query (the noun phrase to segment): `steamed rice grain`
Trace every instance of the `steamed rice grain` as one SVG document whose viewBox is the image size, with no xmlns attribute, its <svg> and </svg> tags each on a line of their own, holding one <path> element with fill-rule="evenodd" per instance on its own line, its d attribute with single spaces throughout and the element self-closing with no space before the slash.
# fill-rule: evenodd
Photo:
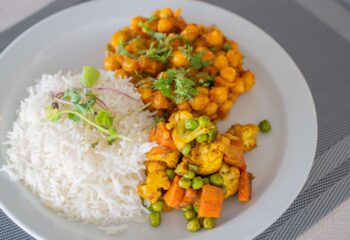
<svg viewBox="0 0 350 240">
<path fill-rule="evenodd" d="M 115 116 L 115 127 L 119 133 L 130 138 L 131 142 L 123 140 L 108 145 L 96 129 L 87 129 L 82 122 L 76 123 L 64 117 L 56 123 L 48 121 L 45 114 L 45 108 L 51 101 L 50 95 L 67 89 L 80 87 L 80 74 L 75 75 L 58 73 L 53 75 L 43 75 L 40 81 L 33 87 L 28 88 L 29 96 L 21 102 L 17 119 L 8 135 L 7 148 L 8 162 L 2 168 L 13 180 L 22 182 L 26 186 L 49 208 L 71 220 L 77 220 L 102 226 L 113 224 L 119 224 L 130 221 L 143 221 L 145 212 L 140 199 L 136 192 L 137 185 L 144 181 L 144 164 L 145 154 L 154 145 L 148 142 L 148 131 L 152 124 L 152 116 L 150 112 L 142 110 L 144 106 L 138 93 L 128 79 L 116 80 L 112 73 L 100 70 L 101 75 L 96 87 L 103 87 L 116 88 L 138 100 L 133 100 L 120 94 L 112 92 L 99 92 L 98 96 L 107 104 L 110 110 Z M 98 145 L 94 148 L 90 147 L 98 140 Z"/>
</svg>

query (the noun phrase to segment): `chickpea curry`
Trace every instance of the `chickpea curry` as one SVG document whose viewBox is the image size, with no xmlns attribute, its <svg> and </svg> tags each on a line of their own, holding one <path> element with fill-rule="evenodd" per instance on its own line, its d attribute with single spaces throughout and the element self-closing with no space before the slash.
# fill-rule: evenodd
<svg viewBox="0 0 350 240">
<path fill-rule="evenodd" d="M 118 76 L 131 77 L 140 94 L 142 99 L 149 109 L 156 112 L 155 126 L 150 132 L 149 140 L 158 144 L 148 152 L 145 160 L 146 172 L 146 181 L 136 189 L 149 213 L 149 221 L 152 226 L 157 227 L 161 221 L 161 212 L 167 212 L 173 209 L 181 209 L 187 223 L 186 230 L 194 232 L 201 228 L 210 229 L 214 228 L 216 219 L 220 217 L 224 200 L 238 194 L 238 202 L 248 202 L 252 196 L 252 185 L 253 175 L 246 170 L 245 153 L 255 149 L 259 132 L 266 133 L 271 130 L 271 125 L 266 119 L 259 124 L 233 124 L 224 134 L 219 134 L 215 123 L 227 116 L 232 106 L 240 95 L 250 90 L 255 85 L 255 75 L 243 67 L 243 56 L 236 42 L 227 38 L 217 26 L 205 26 L 187 22 L 180 16 L 181 10 L 177 9 L 174 13 L 169 7 L 155 11 L 150 18 L 138 16 L 133 18 L 130 25 L 116 32 L 108 44 L 104 65 L 107 70 L 114 71 Z"/>
<path fill-rule="evenodd" d="M 149 19 L 139 16 L 133 18 L 130 25 L 116 32 L 112 37 L 107 48 L 107 55 L 104 62 L 104 67 L 108 70 L 115 71 L 118 76 L 131 76 L 144 102 L 150 104 L 150 109 L 159 111 L 159 117 L 166 117 L 179 110 L 187 110 L 196 116 L 205 115 L 215 121 L 225 117 L 240 95 L 250 90 L 255 85 L 255 77 L 253 73 L 243 68 L 243 56 L 236 42 L 227 38 L 218 27 L 214 26 L 207 27 L 202 25 L 188 23 L 180 16 L 181 10 L 172 11 L 169 7 L 155 11 Z"/>
</svg>

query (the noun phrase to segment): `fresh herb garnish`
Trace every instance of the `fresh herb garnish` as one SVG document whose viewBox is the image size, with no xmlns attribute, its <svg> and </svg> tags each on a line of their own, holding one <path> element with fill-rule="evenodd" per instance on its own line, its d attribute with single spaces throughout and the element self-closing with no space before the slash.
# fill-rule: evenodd
<svg viewBox="0 0 350 240">
<path fill-rule="evenodd" d="M 203 51 L 197 54 L 195 54 L 194 55 L 192 46 L 190 44 L 186 44 L 185 46 L 179 48 L 189 61 L 192 67 L 198 70 L 211 64 L 211 61 L 207 60 L 203 60 L 203 57 L 205 53 Z"/>
<path fill-rule="evenodd" d="M 232 46 L 230 44 L 226 43 L 223 45 L 224 50 L 228 50 L 227 51 L 232 49 Z"/>
<path fill-rule="evenodd" d="M 93 86 L 98 80 L 100 76 L 100 72 L 95 68 L 90 66 L 84 66 L 82 72 L 81 84 L 85 87 L 89 87 L 89 88 Z"/>
<path fill-rule="evenodd" d="M 66 91 L 55 95 L 52 93 L 53 102 L 45 109 L 47 118 L 53 122 L 57 122 L 65 114 L 69 120 L 76 122 L 84 121 L 87 124 L 97 129 L 107 140 L 108 144 L 112 144 L 117 139 L 121 139 L 130 140 L 130 139 L 119 134 L 113 126 L 114 117 L 104 102 L 100 99 L 96 97 L 92 90 L 97 90 L 99 91 L 104 90 L 113 91 L 131 98 L 130 96 L 116 89 L 110 88 L 92 88 L 98 80 L 100 75 L 99 71 L 93 67 L 85 66 L 83 69 L 81 83 L 84 87 L 84 88 L 67 89 Z M 62 105 L 69 106 L 69 108 L 65 107 L 60 108 L 60 104 Z"/>
<path fill-rule="evenodd" d="M 153 87 L 161 92 L 165 96 L 171 99 L 177 104 L 178 104 L 191 99 L 198 94 L 197 88 L 194 88 L 195 84 L 193 80 L 185 76 L 187 72 L 185 69 L 170 69 L 164 73 L 161 77 L 153 82 Z"/>
<path fill-rule="evenodd" d="M 196 77 L 198 80 L 199 84 L 203 87 L 210 87 L 214 82 L 214 78 L 207 72 L 201 72 L 197 74 Z"/>
<path fill-rule="evenodd" d="M 191 64 L 195 69 L 200 70 L 202 68 L 207 66 L 211 64 L 211 61 L 209 60 L 203 60 L 202 58 L 204 54 L 204 52 L 200 52 L 200 53 L 192 55 L 192 57 L 190 61 Z"/>
<path fill-rule="evenodd" d="M 134 57 L 125 47 L 125 42 L 121 40 L 120 42 L 119 40 L 118 47 L 118 54 L 127 56 L 131 58 L 135 58 Z"/>
<path fill-rule="evenodd" d="M 179 104 L 185 101 L 190 100 L 195 96 L 198 95 L 198 91 L 194 86 L 194 81 L 189 78 L 185 77 L 185 73 L 187 73 L 183 70 L 179 70 L 175 78 L 176 87 L 174 93 L 173 101 L 177 104 Z"/>
<path fill-rule="evenodd" d="M 152 37 L 158 40 L 160 40 L 166 37 L 166 34 L 160 32 L 156 32 L 152 30 L 149 26 L 149 24 L 153 21 L 157 19 L 157 17 L 155 16 L 153 16 L 148 19 L 148 20 L 144 22 L 140 22 L 139 25 L 143 30 L 145 32 Z"/>
<path fill-rule="evenodd" d="M 139 53 L 143 55 L 147 56 L 157 61 L 164 63 L 167 61 L 170 56 L 172 52 L 172 48 L 170 47 L 166 47 L 156 46 L 155 42 L 152 42 L 150 45 L 149 49 L 140 51 Z"/>
</svg>

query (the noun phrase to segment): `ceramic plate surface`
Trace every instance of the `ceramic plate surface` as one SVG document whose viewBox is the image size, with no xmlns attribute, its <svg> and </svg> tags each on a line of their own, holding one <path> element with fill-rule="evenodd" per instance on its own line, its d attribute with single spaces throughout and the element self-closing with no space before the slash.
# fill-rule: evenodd
<svg viewBox="0 0 350 240">
<path fill-rule="evenodd" d="M 267 34 L 251 23 L 235 14 L 209 4 L 193 1 L 149 0 L 145 1 L 129 0 L 92 1 L 67 9 L 48 18 L 32 27 L 10 44 L 0 57 L 1 86 L 0 91 L 0 111 L 1 116 L 0 133 L 0 141 L 4 142 L 6 132 L 10 130 L 16 117 L 15 110 L 19 108 L 20 101 L 27 96 L 26 88 L 34 83 L 44 73 L 54 73 L 59 70 L 79 72 L 82 66 L 87 64 L 102 68 L 106 44 L 116 30 L 128 24 L 133 16 L 139 15 L 150 16 L 153 11 L 162 7 L 182 8 L 184 18 L 188 21 L 207 25 L 216 24 L 229 37 L 238 42 L 245 57 L 245 67 L 250 69 L 256 74 L 257 83 L 253 90 L 240 97 L 225 121 L 220 122 L 219 127 L 221 132 L 234 123 L 257 123 L 263 119 L 269 119 L 273 128 L 270 134 L 260 136 L 257 149 L 247 154 L 248 169 L 256 176 L 253 185 L 253 200 L 246 204 L 239 203 L 233 198 L 225 202 L 222 218 L 217 221 L 217 227 L 210 231 L 203 231 L 193 234 L 185 231 L 185 223 L 180 213 L 163 214 L 161 227 L 154 229 L 148 227 L 148 223 L 130 223 L 128 228 L 117 236 L 108 236 L 93 226 L 70 222 L 46 209 L 26 188 L 19 184 L 11 182 L 4 173 L 0 173 L 0 206 L 16 223 L 36 238 L 56 240 L 101 239 L 223 239 L 228 237 L 236 239 L 250 239 L 259 234 L 271 224 L 285 211 L 295 198 L 305 182 L 313 162 L 316 147 L 317 133 L 317 122 L 313 100 L 305 80 L 296 65 L 284 50 Z M 5 153 L 3 145 L 1 151 L 0 166 L 5 162 Z"/>
</svg>

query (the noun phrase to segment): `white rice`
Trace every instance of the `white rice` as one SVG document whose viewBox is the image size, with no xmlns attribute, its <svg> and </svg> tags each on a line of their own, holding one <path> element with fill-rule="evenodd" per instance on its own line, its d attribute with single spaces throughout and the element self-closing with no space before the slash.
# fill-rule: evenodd
<svg viewBox="0 0 350 240">
<path fill-rule="evenodd" d="M 99 132 L 93 129 L 87 129 L 82 122 L 76 123 L 64 117 L 56 123 L 48 121 L 45 114 L 45 107 L 51 103 L 50 92 L 57 93 L 73 87 L 80 87 L 80 74 L 76 75 L 58 73 L 53 75 L 43 75 L 40 81 L 33 87 L 28 88 L 29 96 L 22 101 L 18 114 L 18 118 L 14 124 L 12 131 L 8 133 L 7 149 L 8 163 L 0 169 L 6 172 L 12 180 L 21 182 L 26 186 L 49 208 L 71 220 L 77 220 L 102 226 L 107 226 L 113 224 L 123 224 L 118 227 L 123 230 L 126 226 L 122 223 L 133 221 L 143 221 L 145 217 L 145 211 L 136 192 L 137 185 L 144 181 L 144 164 L 145 154 L 154 145 L 148 142 L 148 130 L 152 124 L 151 112 L 141 110 L 144 106 L 132 84 L 127 79 L 116 80 L 112 73 L 100 70 L 101 76 L 95 87 L 114 87 L 139 100 L 133 100 L 122 95 L 111 92 L 99 92 L 98 96 L 105 102 L 116 117 L 115 127 L 119 133 L 132 139 L 130 142 L 124 140 L 108 145 Z M 97 140 L 100 142 L 94 150 L 90 145 Z M 108 228 L 109 233 L 114 231 Z"/>
</svg>

